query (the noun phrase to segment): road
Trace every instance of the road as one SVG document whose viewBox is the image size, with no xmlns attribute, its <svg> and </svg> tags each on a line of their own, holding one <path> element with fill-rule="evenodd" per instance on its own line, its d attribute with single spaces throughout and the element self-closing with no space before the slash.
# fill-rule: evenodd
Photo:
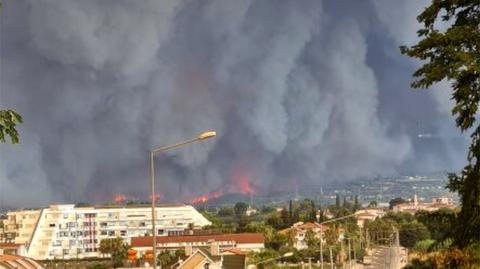
<svg viewBox="0 0 480 269">
<path fill-rule="evenodd" d="M 398 247 L 377 247 L 372 250 L 371 254 L 364 259 L 367 263 L 363 268 L 366 269 L 399 269 L 403 267 L 406 263 L 407 257 L 406 251 L 402 248 Z"/>
</svg>

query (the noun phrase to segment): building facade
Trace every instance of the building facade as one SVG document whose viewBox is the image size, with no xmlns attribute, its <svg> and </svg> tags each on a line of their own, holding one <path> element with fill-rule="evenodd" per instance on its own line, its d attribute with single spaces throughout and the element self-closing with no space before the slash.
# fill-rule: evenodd
<svg viewBox="0 0 480 269">
<path fill-rule="evenodd" d="M 68 204 L 66 205 L 52 205 L 48 208 L 39 210 L 32 210 L 27 214 L 23 211 L 8 212 L 4 225 L 9 234 L 15 234 L 13 242 L 19 244 L 24 244 L 27 252 L 26 256 L 39 260 L 96 257 L 100 256 L 99 249 L 101 239 L 121 237 L 125 242 L 130 244 L 130 238 L 150 235 L 152 227 L 151 218 L 151 208 L 147 206 L 127 206 L 121 207 L 117 206 L 107 207 L 77 207 Z M 166 205 L 155 208 L 157 236 L 164 236 L 182 232 L 186 229 L 193 227 L 201 227 L 212 224 L 191 206 L 183 205 Z"/>
<path fill-rule="evenodd" d="M 453 209 L 456 207 L 454 203 L 452 198 L 448 197 L 439 197 L 433 198 L 431 203 L 419 201 L 417 195 L 415 194 L 411 202 L 403 203 L 393 206 L 393 212 L 405 212 L 413 214 L 420 210 L 432 212 L 444 208 Z"/>
<path fill-rule="evenodd" d="M 325 244 L 326 238 L 325 233 L 329 228 L 329 226 L 315 222 L 309 222 L 305 223 L 301 222 L 297 222 L 290 227 L 280 231 L 281 234 L 288 236 L 293 236 L 293 247 L 299 250 L 308 248 L 307 239 L 307 232 L 309 231 L 313 232 L 315 238 L 319 240 L 322 239 Z"/>
<path fill-rule="evenodd" d="M 238 234 L 220 234 L 198 235 L 173 236 L 161 237 L 157 237 L 156 241 L 157 245 L 157 251 L 172 251 L 186 249 L 190 251 L 201 248 L 209 247 L 213 245 L 217 247 L 220 252 L 234 249 L 239 251 L 248 252 L 252 251 L 259 252 L 265 248 L 264 244 L 265 240 L 263 234 L 257 233 L 240 233 Z M 148 236 L 149 237 L 136 237 L 131 239 L 131 247 L 138 252 L 138 258 L 143 257 L 147 252 L 152 250 L 152 237 Z"/>
</svg>

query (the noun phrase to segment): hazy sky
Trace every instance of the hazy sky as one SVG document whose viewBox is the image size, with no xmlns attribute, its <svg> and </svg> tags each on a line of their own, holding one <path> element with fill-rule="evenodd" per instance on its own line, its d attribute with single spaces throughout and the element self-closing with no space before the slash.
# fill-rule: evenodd
<svg viewBox="0 0 480 269">
<path fill-rule="evenodd" d="M 1 72 L 0 107 L 14 108 L 23 115 L 20 145 L 0 145 L 0 206 L 37 206 L 52 202 L 107 201 L 116 193 L 144 199 L 148 196 L 148 150 L 155 145 L 164 145 L 192 137 L 204 130 L 215 129 L 219 135 L 216 139 L 189 146 L 156 158 L 158 190 L 166 200 L 182 201 L 194 196 L 224 188 L 235 189 L 237 177 L 246 178 L 259 192 L 290 187 L 293 183 L 315 185 L 358 178 L 452 170 L 460 168 L 465 158 L 466 138 L 455 129 L 450 110 L 448 82 L 427 91 L 409 89 L 411 74 L 420 64 L 399 54 L 398 46 L 415 43 L 417 26 L 415 18 L 427 2 L 410 0 L 370 1 L 242 1 L 74 0 L 6 0 L 1 15 Z"/>
</svg>

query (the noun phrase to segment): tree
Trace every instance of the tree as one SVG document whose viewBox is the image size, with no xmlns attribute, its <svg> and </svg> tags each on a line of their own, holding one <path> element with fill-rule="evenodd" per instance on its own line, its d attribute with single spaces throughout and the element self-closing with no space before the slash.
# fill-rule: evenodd
<svg viewBox="0 0 480 269">
<path fill-rule="evenodd" d="M 280 248 L 288 243 L 288 239 L 287 236 L 274 231 L 270 231 L 270 233 L 266 234 L 265 241 L 265 247 L 268 249 L 272 249 L 278 251 Z"/>
<path fill-rule="evenodd" d="M 359 203 L 358 196 L 359 195 L 355 195 L 354 200 L 354 209 L 353 207 L 354 211 L 355 211 L 359 210 L 361 207 Z"/>
<path fill-rule="evenodd" d="M 340 197 L 337 193 L 336 195 L 335 199 L 336 197 L 336 201 L 335 205 L 338 207 L 340 207 Z"/>
<path fill-rule="evenodd" d="M 0 143 L 4 143 L 7 141 L 7 137 L 10 137 L 10 140 L 12 144 L 20 143 L 19 142 L 19 135 L 17 130 L 16 129 L 17 125 L 23 122 L 23 120 L 21 116 L 13 110 L 0 110 Z"/>
<path fill-rule="evenodd" d="M 423 61 L 423 65 L 412 75 L 416 78 L 412 83 L 412 88 L 427 88 L 441 81 L 449 81 L 452 89 L 452 99 L 455 103 L 452 113 L 456 120 L 456 124 L 463 133 L 473 127 L 476 120 L 480 99 L 480 29 L 479 2 L 464 0 L 435 0 L 416 18 L 424 26 L 416 32 L 421 39 L 417 44 L 410 47 L 404 46 L 400 47 L 402 53 L 408 56 Z M 467 164 L 459 174 L 449 174 L 449 182 L 447 186 L 451 191 L 458 192 L 462 206 L 457 219 L 456 229 L 454 235 L 454 245 L 461 247 L 465 247 L 471 243 L 480 241 L 480 235 L 478 231 L 480 223 L 480 127 L 477 123 L 470 136 L 471 142 L 467 157 Z"/>
<path fill-rule="evenodd" d="M 308 248 L 312 249 L 318 247 L 319 243 L 319 240 L 316 236 L 315 232 L 314 232 L 310 229 L 306 231 L 305 236 L 305 240 L 308 247 Z"/>
<path fill-rule="evenodd" d="M 421 223 L 414 221 L 416 222 L 405 223 L 400 226 L 399 237 L 400 235 L 400 244 L 405 247 L 409 248 L 413 248 L 417 242 L 424 240 L 429 239 L 430 235 L 428 229 Z"/>
<path fill-rule="evenodd" d="M 217 212 L 218 216 L 223 217 L 232 216 L 234 215 L 234 211 L 233 208 L 229 207 L 223 207 Z"/>
<path fill-rule="evenodd" d="M 455 219 L 456 215 L 454 211 L 450 209 L 442 209 L 432 212 L 420 211 L 415 214 L 416 219 L 427 227 L 431 235 L 432 239 L 437 241 L 441 241 L 453 236 L 451 233 L 454 227 Z"/>
<path fill-rule="evenodd" d="M 396 197 L 398 198 L 391 199 L 389 203 L 389 209 L 393 209 L 393 207 L 399 204 L 407 203 L 406 202 L 403 198 L 399 197 Z"/>
<path fill-rule="evenodd" d="M 248 205 L 245 203 L 241 202 L 237 202 L 234 207 L 234 210 L 235 216 L 239 219 L 245 216 L 246 216 L 246 212 L 248 208 Z"/>
<path fill-rule="evenodd" d="M 280 217 L 282 221 L 283 226 L 286 227 L 290 226 L 291 222 L 290 214 L 286 208 L 284 207 L 280 213 Z"/>
<path fill-rule="evenodd" d="M 114 268 L 118 267 L 123 265 L 123 261 L 127 258 L 127 252 L 129 248 L 129 246 L 125 243 L 124 243 L 122 238 L 118 237 L 116 238 L 112 238 L 102 239 L 100 242 L 99 250 L 101 254 L 106 254 L 110 255 L 111 261 Z"/>
<path fill-rule="evenodd" d="M 159 253 L 157 257 L 158 257 L 158 261 L 160 264 L 162 269 L 163 268 L 167 268 L 168 265 L 172 264 L 175 260 L 175 256 L 173 255 L 168 251 L 163 251 Z"/>
</svg>

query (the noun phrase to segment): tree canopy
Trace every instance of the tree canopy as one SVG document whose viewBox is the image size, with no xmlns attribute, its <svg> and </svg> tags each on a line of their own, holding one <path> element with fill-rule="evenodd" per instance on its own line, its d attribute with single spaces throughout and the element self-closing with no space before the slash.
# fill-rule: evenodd
<svg viewBox="0 0 480 269">
<path fill-rule="evenodd" d="M 462 207 L 457 220 L 456 230 L 454 234 L 454 244 L 460 247 L 465 247 L 471 243 L 480 241 L 480 234 L 478 230 L 480 226 L 480 126 L 475 124 L 480 100 L 480 5 L 479 1 L 465 0 L 434 0 L 416 19 L 424 26 L 417 32 L 420 39 L 418 43 L 410 47 L 404 46 L 400 48 L 402 53 L 411 57 L 421 60 L 423 64 L 413 75 L 415 79 L 412 83 L 413 88 L 427 88 L 441 81 L 449 81 L 452 91 L 452 99 L 455 103 L 452 112 L 458 127 L 462 132 L 472 129 L 470 146 L 467 157 L 468 163 L 459 174 L 450 174 L 448 188 L 459 193 Z"/>
<path fill-rule="evenodd" d="M 9 136 L 11 143 L 15 144 L 19 142 L 19 135 L 17 130 L 16 129 L 17 125 L 23 122 L 22 117 L 17 113 L 13 110 L 0 110 L 0 143 L 6 143 Z"/>
</svg>

